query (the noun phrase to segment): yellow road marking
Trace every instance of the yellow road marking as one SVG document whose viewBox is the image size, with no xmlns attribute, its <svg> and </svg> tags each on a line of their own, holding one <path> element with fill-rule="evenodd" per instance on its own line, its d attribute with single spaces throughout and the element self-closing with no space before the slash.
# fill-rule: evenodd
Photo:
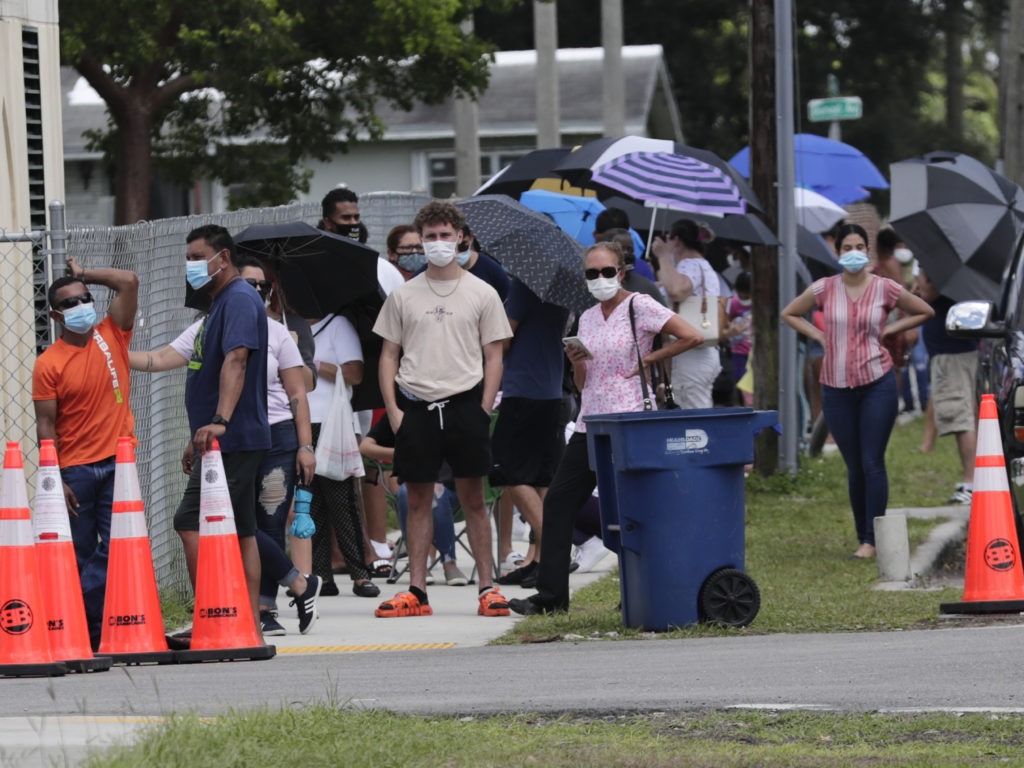
<svg viewBox="0 0 1024 768">
<path fill-rule="evenodd" d="M 285 654 L 338 653 L 359 653 L 363 652 L 447 649 L 455 647 L 456 643 L 452 642 L 432 643 L 386 644 L 354 645 L 309 646 L 297 647 L 282 647 L 278 646 L 277 651 L 278 655 Z"/>
</svg>

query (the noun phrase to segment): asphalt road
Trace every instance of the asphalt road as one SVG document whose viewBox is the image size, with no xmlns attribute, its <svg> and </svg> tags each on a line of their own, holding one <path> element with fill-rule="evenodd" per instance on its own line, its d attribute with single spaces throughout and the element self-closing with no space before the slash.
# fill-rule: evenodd
<svg viewBox="0 0 1024 768">
<path fill-rule="evenodd" d="M 164 667 L 117 668 L 108 673 L 41 680 L 18 679 L 1 681 L 0 717 L 43 715 L 161 715 L 177 710 L 215 716 L 229 709 L 300 706 L 317 701 L 411 713 L 483 714 L 516 711 L 537 712 L 671 710 L 740 706 L 799 707 L 845 711 L 943 709 L 1024 709 L 1024 694 L 1015 686 L 1017 657 L 1024 642 L 1024 626 L 1019 624 L 909 632 L 799 635 L 610 642 L 604 641 L 395 652 L 283 655 L 272 661 Z"/>
</svg>

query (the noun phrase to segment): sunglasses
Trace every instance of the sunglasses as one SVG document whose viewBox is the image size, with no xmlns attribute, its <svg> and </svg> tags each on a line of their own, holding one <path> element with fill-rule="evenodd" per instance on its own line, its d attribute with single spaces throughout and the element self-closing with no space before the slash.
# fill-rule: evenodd
<svg viewBox="0 0 1024 768">
<path fill-rule="evenodd" d="M 613 278 L 619 273 L 619 269 L 617 267 L 607 266 L 599 269 L 595 268 L 589 268 L 585 270 L 584 275 L 587 280 L 593 280 L 600 277 L 609 278 Z"/>
<path fill-rule="evenodd" d="M 259 281 L 254 278 L 246 278 L 245 281 L 257 290 L 262 295 L 266 295 L 270 291 L 272 284 L 266 280 Z"/>
<path fill-rule="evenodd" d="M 94 299 L 90 292 L 85 292 L 85 293 L 67 298 L 58 302 L 57 305 L 60 309 L 64 310 L 72 308 L 80 304 L 92 303 Z"/>
</svg>

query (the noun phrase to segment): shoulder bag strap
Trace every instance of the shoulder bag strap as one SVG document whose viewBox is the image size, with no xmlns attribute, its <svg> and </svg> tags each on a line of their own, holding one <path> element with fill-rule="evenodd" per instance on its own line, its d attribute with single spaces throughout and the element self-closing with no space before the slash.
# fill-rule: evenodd
<svg viewBox="0 0 1024 768">
<path fill-rule="evenodd" d="M 633 296 L 628 301 L 628 312 L 638 364 L 638 376 L 640 380 L 643 402 L 645 411 L 653 410 L 653 405 L 651 399 L 644 368 L 645 368 L 640 351 L 636 334 L 635 319 L 633 304 Z"/>
</svg>

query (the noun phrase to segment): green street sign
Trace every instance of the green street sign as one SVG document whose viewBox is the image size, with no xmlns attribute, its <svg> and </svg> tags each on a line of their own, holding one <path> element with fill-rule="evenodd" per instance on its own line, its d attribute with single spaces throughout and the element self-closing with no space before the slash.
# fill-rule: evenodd
<svg viewBox="0 0 1024 768">
<path fill-rule="evenodd" d="M 825 122 L 861 119 L 863 112 L 861 97 L 836 97 L 821 99 L 813 99 L 808 102 L 808 119 L 812 122 Z"/>
</svg>

